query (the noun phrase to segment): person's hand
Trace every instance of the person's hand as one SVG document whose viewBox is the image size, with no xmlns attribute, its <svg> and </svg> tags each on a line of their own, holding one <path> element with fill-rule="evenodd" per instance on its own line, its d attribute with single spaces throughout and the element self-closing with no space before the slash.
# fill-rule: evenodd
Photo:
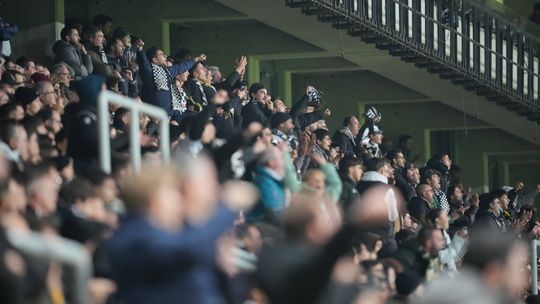
<svg viewBox="0 0 540 304">
<path fill-rule="evenodd" d="M 462 238 L 464 239 L 468 239 L 469 237 L 468 231 L 467 227 L 463 227 L 457 231 L 456 234 Z"/>
<path fill-rule="evenodd" d="M 227 207 L 236 212 L 244 211 L 248 210 L 256 203 L 259 198 L 259 192 L 255 186 L 251 183 L 237 180 L 231 180 L 224 184 L 221 190 L 221 197 Z"/>
<path fill-rule="evenodd" d="M 115 70 L 113 73 L 113 77 L 117 79 L 117 80 L 121 80 L 122 78 L 121 74 L 117 71 Z"/>
<path fill-rule="evenodd" d="M 85 55 L 87 55 L 87 50 L 85 48 L 84 44 L 83 44 L 79 42 L 78 41 L 75 45 L 78 50 Z"/>
<path fill-rule="evenodd" d="M 206 61 L 207 57 L 205 54 L 201 54 L 193 59 L 197 62 L 201 62 Z"/>
<path fill-rule="evenodd" d="M 244 71 L 247 65 L 247 58 L 246 56 L 242 56 L 236 60 L 234 68 L 235 68 L 235 72 L 236 71 L 240 74 L 242 74 L 242 71 Z"/>
<path fill-rule="evenodd" d="M 274 106 L 272 101 L 268 99 L 265 101 L 264 102 L 268 110 L 272 111 L 274 110 Z"/>
<path fill-rule="evenodd" d="M 221 106 L 222 105 L 228 101 L 228 94 L 222 90 L 219 90 L 213 97 L 210 102 L 217 106 Z"/>
<path fill-rule="evenodd" d="M 134 78 L 133 77 L 133 72 L 131 70 L 127 69 L 124 72 L 124 74 L 126 78 L 129 82 L 132 82 Z"/>
<path fill-rule="evenodd" d="M 140 51 L 142 51 L 144 44 L 143 40 L 142 39 L 138 39 L 135 43 L 135 47 Z"/>
<path fill-rule="evenodd" d="M 88 281 L 88 285 L 89 295 L 92 303 L 105 303 L 111 294 L 115 292 L 117 288 L 115 283 L 110 280 L 102 278 L 93 278 Z"/>
<path fill-rule="evenodd" d="M 525 186 L 523 182 L 522 181 L 518 181 L 517 183 L 516 181 L 515 189 L 517 192 L 521 191 L 524 187 Z"/>
<path fill-rule="evenodd" d="M 318 154 L 314 153 L 311 156 L 311 157 L 317 165 L 321 166 L 327 163 L 326 159 Z"/>
<path fill-rule="evenodd" d="M 325 115 L 323 116 L 330 116 L 331 114 L 331 110 L 328 108 L 325 109 L 323 114 Z"/>
</svg>

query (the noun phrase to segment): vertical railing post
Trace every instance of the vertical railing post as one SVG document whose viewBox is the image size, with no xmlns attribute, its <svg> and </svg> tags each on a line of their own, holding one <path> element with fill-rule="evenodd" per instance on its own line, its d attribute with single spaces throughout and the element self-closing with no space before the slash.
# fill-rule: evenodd
<svg viewBox="0 0 540 304">
<path fill-rule="evenodd" d="M 98 111 L 97 115 L 98 123 L 98 136 L 99 140 L 98 144 L 99 148 L 99 154 L 100 166 L 102 170 L 106 173 L 111 173 L 111 161 L 110 154 L 111 156 L 110 140 L 109 121 L 108 102 L 106 94 L 100 93 L 98 100 Z"/>
<path fill-rule="evenodd" d="M 496 42 L 496 64 L 495 62 L 496 70 L 496 81 L 499 85 L 499 88 L 501 88 L 503 84 L 503 60 L 502 56 L 503 52 L 503 27 L 499 19 L 495 20 Z"/>
<path fill-rule="evenodd" d="M 451 61 L 453 64 L 457 64 L 457 37 L 456 28 L 457 22 L 456 18 L 457 12 L 457 8 L 454 1 L 450 1 L 449 12 L 449 21 L 448 23 L 450 31 L 450 53 Z"/>
<path fill-rule="evenodd" d="M 473 18 L 473 39 L 475 43 L 473 45 L 473 61 L 475 73 L 477 76 L 481 76 L 480 59 L 480 28 L 481 26 L 480 21 L 481 15 L 480 11 L 476 8 L 472 8 Z"/>
<path fill-rule="evenodd" d="M 538 246 L 540 242 L 537 240 L 533 240 L 531 243 L 531 294 L 533 295 L 537 295 L 538 293 L 538 265 L 537 260 L 538 256 L 537 252 Z"/>
<path fill-rule="evenodd" d="M 431 20 L 435 18 L 434 17 L 433 10 L 434 12 L 434 1 L 436 0 L 427 0 L 426 3 L 426 16 L 427 14 L 426 23 L 426 33 L 425 31 L 426 39 L 426 45 L 428 49 L 430 52 L 434 50 L 434 33 L 433 26 L 434 22 Z"/>
<path fill-rule="evenodd" d="M 491 62 L 492 54 L 491 56 L 492 44 L 492 32 L 493 26 L 491 16 L 485 12 L 484 17 L 484 43 L 485 47 L 484 52 L 484 67 L 485 65 L 484 74 L 485 78 L 491 83 L 491 78 L 492 80 L 491 73 L 492 75 L 491 68 Z"/>
<path fill-rule="evenodd" d="M 522 33 L 517 31 L 516 36 L 517 40 L 518 38 L 518 47 L 517 70 L 517 90 L 519 95 L 522 96 L 524 95 L 524 78 L 525 56 L 524 37 Z"/>
<path fill-rule="evenodd" d="M 470 14 L 465 14 L 462 10 L 462 22 L 461 26 L 462 30 L 462 64 L 464 68 L 464 69 L 469 70 L 470 66 L 470 42 L 469 40 L 471 35 L 470 34 Z"/>
</svg>

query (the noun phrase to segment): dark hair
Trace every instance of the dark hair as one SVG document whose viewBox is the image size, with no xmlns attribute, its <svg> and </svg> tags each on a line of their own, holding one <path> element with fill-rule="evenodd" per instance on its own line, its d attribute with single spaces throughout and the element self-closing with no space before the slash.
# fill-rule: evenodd
<svg viewBox="0 0 540 304">
<path fill-rule="evenodd" d="M 124 122 L 122 120 L 123 117 L 129 112 L 127 108 L 121 107 L 114 112 L 113 125 L 115 129 L 123 130 L 125 126 Z"/>
<path fill-rule="evenodd" d="M 329 134 L 328 130 L 324 129 L 321 128 L 321 129 L 314 130 L 313 135 L 314 133 L 317 141 L 322 141 L 327 136 L 329 136 Z"/>
<path fill-rule="evenodd" d="M 448 187 L 447 192 L 446 194 L 449 199 L 450 197 L 454 192 L 456 188 L 461 189 L 459 190 L 463 190 L 461 185 L 459 184 L 453 184 Z"/>
<path fill-rule="evenodd" d="M 431 225 L 431 228 L 436 228 L 436 221 L 443 211 L 441 208 L 433 208 L 435 209 L 431 209 L 426 215 L 425 218 L 425 222 Z"/>
<path fill-rule="evenodd" d="M 434 232 L 438 230 L 438 229 L 423 227 L 419 232 L 417 238 L 420 244 L 423 245 L 431 238 Z"/>
<path fill-rule="evenodd" d="M 28 67 L 31 61 L 35 63 L 33 59 L 22 56 L 16 60 L 16 64 L 24 68 L 28 68 Z"/>
<path fill-rule="evenodd" d="M 479 210 L 487 210 L 489 209 L 492 202 L 497 198 L 494 194 L 488 193 L 484 193 L 479 196 Z"/>
<path fill-rule="evenodd" d="M 394 148 L 387 152 L 386 157 L 389 161 L 393 162 L 393 159 L 395 159 L 399 153 L 403 153 L 401 149 Z"/>
<path fill-rule="evenodd" d="M 496 190 L 492 190 L 490 193 L 495 196 L 495 197 L 500 198 L 504 195 L 507 195 L 508 194 L 505 190 L 501 189 L 494 189 Z"/>
<path fill-rule="evenodd" d="M 383 158 L 372 158 L 367 161 L 366 162 L 366 171 L 378 171 L 382 168 L 387 164 L 387 160 Z"/>
<path fill-rule="evenodd" d="M 368 232 L 361 234 L 357 237 L 353 239 L 353 244 L 354 248 L 359 248 L 362 243 L 366 248 L 368 251 L 373 252 L 375 249 L 377 241 L 378 241 L 382 240 L 380 236 L 374 233 Z"/>
<path fill-rule="evenodd" d="M 106 15 L 102 14 L 97 14 L 93 19 L 93 25 L 97 27 L 104 25 L 109 22 L 111 22 L 111 24 L 114 20 L 110 17 Z"/>
<path fill-rule="evenodd" d="M 90 182 L 95 186 L 99 186 L 102 185 L 105 180 L 113 178 L 111 174 L 109 174 L 100 169 L 99 169 L 90 170 L 88 176 L 85 176 L 88 180 Z"/>
<path fill-rule="evenodd" d="M 60 36 L 61 40 L 65 40 L 65 37 L 70 35 L 71 31 L 72 30 L 76 30 L 76 28 L 72 26 L 65 26 L 61 31 Z"/>
<path fill-rule="evenodd" d="M 444 156 L 446 156 L 449 154 L 445 152 L 441 152 L 441 153 L 434 154 L 432 157 L 433 160 L 440 162 L 442 162 L 442 158 L 443 160 Z"/>
<path fill-rule="evenodd" d="M 405 242 L 414 238 L 415 235 L 413 231 L 402 229 L 395 234 L 395 238 L 398 245 L 399 246 L 400 246 Z"/>
<path fill-rule="evenodd" d="M 96 36 L 98 32 L 102 31 L 101 30 L 95 26 L 91 25 L 90 25 L 83 27 L 82 37 L 83 35 L 83 41 L 88 42 L 90 38 L 92 38 Z"/>
<path fill-rule="evenodd" d="M 256 94 L 259 90 L 267 88 L 261 83 L 254 83 L 250 86 L 249 91 L 249 93 L 250 99 L 252 94 Z"/>
<path fill-rule="evenodd" d="M 155 58 L 158 52 L 159 51 L 162 49 L 156 46 L 155 46 L 148 48 L 145 54 L 146 54 L 148 60 L 150 61 L 154 58 Z"/>
<path fill-rule="evenodd" d="M 10 102 L 1 106 L 0 107 L 0 121 L 8 120 L 11 113 L 16 110 L 17 106 L 21 106 L 21 104 L 17 102 Z"/>
<path fill-rule="evenodd" d="M 345 127 L 349 126 L 352 122 L 352 119 L 356 117 L 354 116 L 348 116 L 344 118 L 342 122 L 342 126 Z"/>
<path fill-rule="evenodd" d="M 355 166 L 359 165 L 363 165 L 363 164 L 362 160 L 357 158 L 353 156 L 345 156 L 339 163 L 339 172 L 344 175 L 348 175 L 348 169 Z"/>
<path fill-rule="evenodd" d="M 9 145 L 9 141 L 15 136 L 17 127 L 21 126 L 14 121 L 12 120 L 6 120 L 1 123 L 0 124 L 0 140 L 5 143 Z"/>
<path fill-rule="evenodd" d="M 431 179 L 433 175 L 437 175 L 440 176 L 440 173 L 438 171 L 431 169 L 426 169 L 422 174 L 421 178 L 421 182 L 426 182 L 427 179 Z"/>
</svg>

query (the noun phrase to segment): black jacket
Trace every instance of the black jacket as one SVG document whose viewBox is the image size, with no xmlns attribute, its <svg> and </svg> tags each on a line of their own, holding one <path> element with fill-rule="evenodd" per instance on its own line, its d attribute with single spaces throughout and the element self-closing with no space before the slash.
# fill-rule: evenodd
<svg viewBox="0 0 540 304">
<path fill-rule="evenodd" d="M 241 114 L 242 112 L 242 120 L 243 118 L 242 127 L 246 128 L 253 122 L 259 122 L 264 125 L 266 121 L 272 114 L 272 112 L 259 103 L 252 100 L 246 104 L 242 109 Z"/>
<path fill-rule="evenodd" d="M 343 187 L 342 186 L 342 191 L 339 202 L 340 201 L 344 210 L 346 211 L 347 209 L 351 204 L 352 203 L 360 197 L 359 193 L 357 189 L 357 185 L 349 176 L 341 175 L 340 176 Z"/>
<path fill-rule="evenodd" d="M 429 212 L 431 209 L 427 201 L 417 197 L 413 197 L 408 201 L 407 206 L 407 211 L 408 209 L 410 215 L 416 219 L 416 220 L 423 221 L 425 217 Z"/>
<path fill-rule="evenodd" d="M 66 41 L 62 40 L 57 40 L 53 45 L 52 49 L 55 56 L 55 62 L 59 63 L 62 62 L 66 64 L 74 70 L 76 78 L 85 77 L 93 72 L 93 67 L 89 52 L 85 55 L 80 52 L 77 48 Z"/>
<path fill-rule="evenodd" d="M 344 154 L 346 156 L 355 156 L 357 155 L 356 150 L 356 145 L 353 137 L 349 136 L 350 133 L 346 127 L 336 131 L 332 139 L 332 144 L 334 147 L 338 147 L 340 148 L 340 152 Z"/>
</svg>

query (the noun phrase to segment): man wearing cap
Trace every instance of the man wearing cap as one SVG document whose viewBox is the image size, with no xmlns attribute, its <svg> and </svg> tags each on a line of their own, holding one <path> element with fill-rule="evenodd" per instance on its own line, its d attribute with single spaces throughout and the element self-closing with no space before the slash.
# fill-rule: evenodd
<svg viewBox="0 0 540 304">
<path fill-rule="evenodd" d="M 294 126 L 292 121 L 292 117 L 287 113 L 278 112 L 274 114 L 270 117 L 270 127 L 272 131 L 273 135 L 272 144 L 277 145 L 284 141 L 288 143 L 289 146 L 298 146 L 297 139 L 293 134 Z"/>
<path fill-rule="evenodd" d="M 38 93 L 35 88 L 21 87 L 16 90 L 15 95 L 15 100 L 23 105 L 25 111 L 28 115 L 32 116 L 38 113 L 42 109 L 43 105 L 40 99 L 40 95 Z"/>
<path fill-rule="evenodd" d="M 374 125 L 370 127 L 368 132 L 369 136 L 369 140 L 367 143 L 363 145 L 366 150 L 366 153 L 369 158 L 382 158 L 383 156 L 379 146 L 382 142 L 383 137 L 383 133 L 382 130 L 380 130 L 378 126 Z"/>
</svg>

